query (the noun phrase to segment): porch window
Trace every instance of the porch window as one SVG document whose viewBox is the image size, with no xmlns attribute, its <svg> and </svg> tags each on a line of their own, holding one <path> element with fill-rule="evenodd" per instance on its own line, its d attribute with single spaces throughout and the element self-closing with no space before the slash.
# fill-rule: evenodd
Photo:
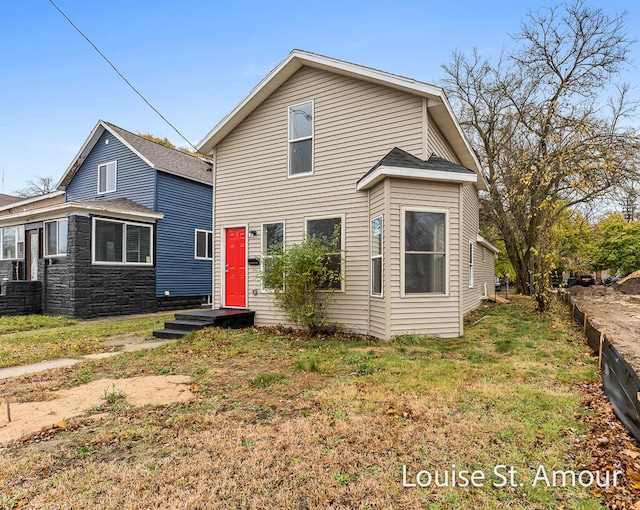
<svg viewBox="0 0 640 510">
<path fill-rule="evenodd" d="M 403 216 L 402 239 L 403 282 L 404 294 L 445 294 L 447 290 L 446 280 L 447 276 L 447 252 L 447 213 L 423 210 L 405 210 Z"/>
<path fill-rule="evenodd" d="M 195 258 L 200 259 L 211 260 L 213 257 L 213 236 L 212 231 L 209 231 L 197 229 L 195 231 Z"/>
<path fill-rule="evenodd" d="M 19 249 L 18 242 L 19 231 L 22 230 L 23 246 L 24 244 L 24 233 L 22 225 L 17 227 L 7 227 L 0 229 L 1 257 L 2 260 L 10 260 L 20 258 L 18 257 Z M 24 249 L 22 246 L 22 254 L 24 254 Z"/>
<path fill-rule="evenodd" d="M 342 274 L 342 253 L 344 242 L 344 232 L 342 228 L 342 217 L 334 217 L 336 218 L 307 219 L 307 235 L 311 237 L 316 237 L 325 242 L 331 251 L 327 257 L 326 264 L 327 268 Z M 326 283 L 325 288 L 332 288 L 338 290 L 342 290 L 342 280 L 338 281 Z"/>
<path fill-rule="evenodd" d="M 371 295 L 379 297 L 383 296 L 383 219 L 381 215 L 371 221 Z"/>
<path fill-rule="evenodd" d="M 289 123 L 288 135 L 289 143 L 289 177 L 311 174 L 313 170 L 313 102 L 309 101 L 298 105 L 290 106 L 288 111 Z"/>
<path fill-rule="evenodd" d="M 117 165 L 117 161 L 107 163 L 98 166 L 98 193 L 100 194 L 112 192 L 116 191 Z"/>
<path fill-rule="evenodd" d="M 68 219 L 62 219 L 48 222 L 45 222 L 44 226 L 45 244 L 45 256 L 55 256 L 66 255 L 67 251 Z"/>
<path fill-rule="evenodd" d="M 152 265 L 153 261 L 152 245 L 153 233 L 151 225 L 124 222 L 113 220 L 93 219 L 93 262 L 100 264 L 117 264 Z"/>
<path fill-rule="evenodd" d="M 284 222 L 275 222 L 273 223 L 266 223 L 262 224 L 262 256 L 261 260 L 263 273 L 264 272 L 268 271 L 273 254 L 283 249 L 284 245 Z M 263 284 L 263 291 L 269 291 L 274 288 Z"/>
</svg>

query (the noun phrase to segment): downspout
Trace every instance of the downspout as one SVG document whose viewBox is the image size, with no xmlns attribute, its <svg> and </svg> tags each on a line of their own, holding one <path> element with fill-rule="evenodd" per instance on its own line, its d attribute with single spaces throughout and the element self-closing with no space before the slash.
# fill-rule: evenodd
<svg viewBox="0 0 640 510">
<path fill-rule="evenodd" d="M 212 258 L 211 265 L 212 263 L 211 284 L 211 305 L 212 309 L 215 309 L 215 274 L 216 248 L 217 244 L 215 241 L 217 232 L 216 225 L 216 216 L 215 212 L 216 196 L 217 187 L 216 183 L 217 177 L 216 167 L 217 163 L 217 153 L 214 147 L 212 154 L 212 162 L 213 160 L 212 169 Z"/>
<path fill-rule="evenodd" d="M 368 336 L 371 336 L 371 315 L 372 285 L 372 281 L 373 273 L 372 275 L 371 241 L 371 201 L 370 196 L 371 192 L 371 188 L 367 188 L 368 208 L 368 213 L 367 228 L 368 234 L 369 256 L 368 260 L 369 272 L 369 281 L 368 283 L 369 287 L 367 305 L 368 303 L 367 310 L 368 314 L 367 319 L 367 332 Z"/>
<path fill-rule="evenodd" d="M 459 313 L 459 335 L 462 336 L 464 332 L 464 324 L 463 320 L 464 310 L 464 280 L 463 276 L 464 264 L 464 241 L 463 237 L 464 233 L 464 223 L 463 192 L 463 184 L 459 183 L 459 220 L 458 224 L 459 234 L 459 293 L 458 301 Z"/>
<path fill-rule="evenodd" d="M 423 133 L 423 138 L 422 143 L 423 147 L 422 149 L 423 155 L 422 159 L 426 161 L 430 157 L 430 153 L 428 151 L 429 126 L 428 105 L 428 98 L 423 98 L 422 103 L 422 111 Z"/>
</svg>

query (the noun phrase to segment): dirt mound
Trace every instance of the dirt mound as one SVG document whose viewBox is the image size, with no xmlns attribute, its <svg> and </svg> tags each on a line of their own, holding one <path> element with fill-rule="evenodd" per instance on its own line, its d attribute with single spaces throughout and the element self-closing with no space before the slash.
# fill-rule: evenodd
<svg viewBox="0 0 640 510">
<path fill-rule="evenodd" d="M 640 270 L 631 274 L 619 281 L 615 288 L 618 291 L 628 295 L 640 295 Z"/>
<path fill-rule="evenodd" d="M 189 386 L 191 380 L 190 376 L 174 376 L 152 376 L 123 379 L 102 379 L 73 388 L 56 391 L 56 399 L 44 402 L 10 403 L 12 422 L 7 422 L 4 415 L 0 416 L 0 442 L 16 439 L 24 435 L 36 432 L 40 429 L 83 414 L 86 410 L 104 402 L 109 393 L 121 393 L 128 403 L 136 406 L 168 404 L 172 402 L 189 400 L 193 395 Z"/>
</svg>

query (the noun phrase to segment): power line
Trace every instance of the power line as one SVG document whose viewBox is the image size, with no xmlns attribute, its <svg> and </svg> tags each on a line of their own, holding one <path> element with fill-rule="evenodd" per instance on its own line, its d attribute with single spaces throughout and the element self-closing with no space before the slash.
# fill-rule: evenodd
<svg viewBox="0 0 640 510">
<path fill-rule="evenodd" d="M 137 95 L 158 115 L 190 146 L 197 152 L 199 151 L 196 148 L 172 123 L 141 94 L 116 67 L 99 49 L 71 20 L 54 2 L 53 0 L 48 0 L 54 7 L 69 23 L 96 51 L 112 68 Z"/>
</svg>

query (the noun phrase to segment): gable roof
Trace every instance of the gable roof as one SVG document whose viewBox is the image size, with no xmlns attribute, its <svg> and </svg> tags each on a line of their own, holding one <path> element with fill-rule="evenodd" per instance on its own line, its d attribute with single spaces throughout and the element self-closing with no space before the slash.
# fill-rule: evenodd
<svg viewBox="0 0 640 510">
<path fill-rule="evenodd" d="M 84 161 L 104 132 L 108 131 L 152 168 L 159 171 L 179 176 L 194 181 L 212 185 L 213 181 L 210 161 L 184 153 L 178 150 L 169 148 L 144 138 L 107 122 L 100 120 L 96 125 L 58 184 L 56 189 L 64 189 L 73 178 Z"/>
<path fill-rule="evenodd" d="M 481 189 L 486 189 L 486 183 L 481 169 L 481 165 L 464 134 L 442 89 L 433 85 L 359 65 L 299 50 L 294 50 L 275 68 L 224 118 L 197 144 L 198 151 L 207 154 L 253 111 L 299 69 L 304 66 L 320 69 L 330 72 L 386 86 L 428 99 L 428 107 L 432 118 L 450 144 L 464 166 L 474 171 L 478 178 L 477 186 Z"/>
<path fill-rule="evenodd" d="M 386 155 L 359 180 L 356 187 L 357 190 L 364 190 L 369 188 L 386 177 L 399 177 L 450 182 L 464 182 L 475 183 L 477 179 L 476 173 L 469 169 L 432 154 L 428 160 L 423 160 L 395 146 L 390 152 Z"/>
</svg>

